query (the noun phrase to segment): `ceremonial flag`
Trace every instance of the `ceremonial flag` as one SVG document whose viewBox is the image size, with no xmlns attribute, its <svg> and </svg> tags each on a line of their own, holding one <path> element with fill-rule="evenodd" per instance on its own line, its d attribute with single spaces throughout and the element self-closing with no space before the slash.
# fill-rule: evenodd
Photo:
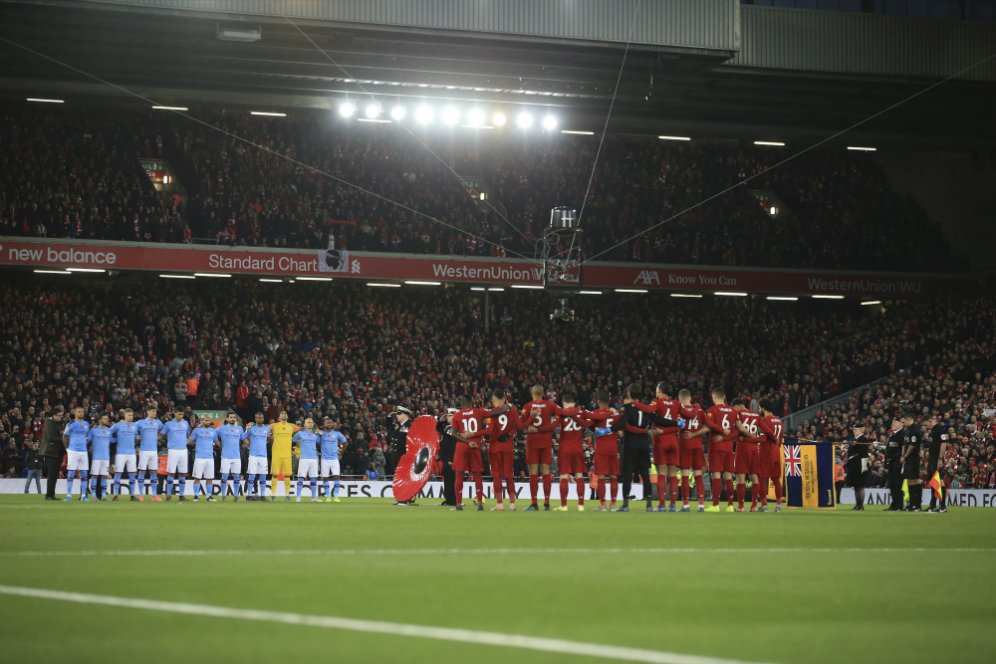
<svg viewBox="0 0 996 664">
<path fill-rule="evenodd" d="M 834 482 L 834 445 L 830 443 L 818 443 L 814 441 L 797 441 L 784 446 L 784 463 L 786 502 L 789 507 L 799 507 L 808 509 L 836 507 L 836 496 Z"/>
</svg>

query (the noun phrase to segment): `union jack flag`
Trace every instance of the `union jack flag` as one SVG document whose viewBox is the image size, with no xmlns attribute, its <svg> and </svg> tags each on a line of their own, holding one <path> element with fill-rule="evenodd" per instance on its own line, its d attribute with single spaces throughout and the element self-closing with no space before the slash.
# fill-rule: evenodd
<svg viewBox="0 0 996 664">
<path fill-rule="evenodd" d="M 785 448 L 785 468 L 786 476 L 793 477 L 800 477 L 802 473 L 801 470 L 801 453 L 800 446 L 796 445 L 787 445 Z"/>
</svg>

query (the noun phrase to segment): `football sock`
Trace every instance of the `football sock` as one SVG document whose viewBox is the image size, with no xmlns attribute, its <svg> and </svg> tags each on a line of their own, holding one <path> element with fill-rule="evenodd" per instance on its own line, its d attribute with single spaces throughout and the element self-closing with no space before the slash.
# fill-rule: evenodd
<svg viewBox="0 0 996 664">
<path fill-rule="evenodd" d="M 289 496 L 290 495 L 291 487 L 291 482 L 290 477 L 285 477 L 284 480 L 285 495 Z"/>
<path fill-rule="evenodd" d="M 331 497 L 330 490 L 330 482 L 327 480 L 323 480 L 322 485 L 322 490 L 323 494 L 327 497 Z"/>
<path fill-rule="evenodd" d="M 585 500 L 585 481 L 583 477 L 581 478 L 576 478 L 576 484 L 578 499 L 578 505 L 583 507 Z"/>
<path fill-rule="evenodd" d="M 503 501 L 503 481 L 501 477 L 495 476 L 493 479 L 493 493 L 497 503 L 502 505 Z"/>
<path fill-rule="evenodd" d="M 121 495 L 121 473 L 115 473 L 113 481 L 113 495 Z"/>
<path fill-rule="evenodd" d="M 690 487 L 689 476 L 683 473 L 681 479 L 681 491 L 682 501 L 683 505 L 688 505 L 690 500 Z"/>
<path fill-rule="evenodd" d="M 513 477 L 507 477 L 506 480 L 506 489 L 510 503 L 516 503 L 516 491 Z"/>
<path fill-rule="evenodd" d="M 550 502 L 550 492 L 551 494 L 553 475 L 548 473 L 548 474 L 543 475 L 544 502 L 547 506 Z"/>
<path fill-rule="evenodd" d="M 483 475 L 480 473 L 472 473 L 475 485 L 476 495 L 476 501 L 480 503 L 483 499 Z"/>
<path fill-rule="evenodd" d="M 335 480 L 333 486 L 333 494 L 336 498 L 339 494 L 340 489 L 341 485 L 339 480 Z"/>
<path fill-rule="evenodd" d="M 172 475 L 167 476 L 166 485 L 165 489 L 168 496 L 173 494 L 173 489 L 174 479 Z"/>
<path fill-rule="evenodd" d="M 311 495 L 313 499 L 316 499 L 318 495 L 317 484 L 317 478 L 310 478 L 309 482 L 310 486 Z"/>
<path fill-rule="evenodd" d="M 618 478 L 615 476 L 613 476 L 610 481 L 610 488 L 611 492 L 610 501 L 612 503 L 616 502 L 616 500 L 618 493 Z"/>
<path fill-rule="evenodd" d="M 746 486 L 745 483 L 738 482 L 736 488 L 738 507 L 742 510 L 744 506 Z"/>
<path fill-rule="evenodd" d="M 734 484 L 732 479 L 725 479 L 725 486 L 728 504 L 732 505 L 734 501 Z"/>
<path fill-rule="evenodd" d="M 67 491 L 67 495 L 72 495 L 74 479 L 71 473 L 67 477 L 66 483 Z"/>
<path fill-rule="evenodd" d="M 713 478 L 712 483 L 712 502 L 713 506 L 718 506 L 720 501 L 720 497 L 722 485 L 722 480 L 717 478 Z"/>
<path fill-rule="evenodd" d="M 779 505 L 782 504 L 783 494 L 782 482 L 780 477 L 773 477 L 772 481 L 774 484 L 776 500 Z"/>
<path fill-rule="evenodd" d="M 539 477 L 536 475 L 530 475 L 529 478 L 531 501 L 534 506 L 537 502 L 538 497 Z"/>
<path fill-rule="evenodd" d="M 658 502 L 660 506 L 664 505 L 666 501 L 667 477 L 665 473 L 660 469 L 658 469 L 658 474 L 656 480 L 658 492 Z"/>
<path fill-rule="evenodd" d="M 757 493 L 759 494 L 758 498 L 759 498 L 762 506 L 767 506 L 768 498 L 768 478 L 760 478 L 760 482 L 752 488 L 752 494 Z"/>
<path fill-rule="evenodd" d="M 676 504 L 676 502 L 678 491 L 678 483 L 677 476 L 669 476 L 669 484 L 670 504 L 673 508 Z"/>
<path fill-rule="evenodd" d="M 699 505 L 705 505 L 705 491 L 704 493 L 705 480 L 703 475 L 695 475 L 695 483 L 698 501 Z"/>
<path fill-rule="evenodd" d="M 181 497 L 185 495 L 186 477 L 181 477 L 178 482 L 179 486 L 179 494 Z"/>
<path fill-rule="evenodd" d="M 129 473 L 128 486 L 130 495 L 132 496 L 136 495 L 136 479 L 134 473 Z"/>
<path fill-rule="evenodd" d="M 296 484 L 296 494 L 298 498 L 300 498 L 302 494 L 303 486 L 303 478 L 299 477 Z"/>
<path fill-rule="evenodd" d="M 462 472 L 458 472 L 455 477 L 454 484 L 454 489 L 456 500 L 456 505 L 458 506 L 462 505 L 464 478 Z"/>
<path fill-rule="evenodd" d="M 567 494 L 568 490 L 569 482 L 566 478 L 560 478 L 560 501 L 561 507 L 566 507 L 567 501 Z"/>
<path fill-rule="evenodd" d="M 150 489 L 153 496 L 158 496 L 158 479 L 154 470 L 147 471 L 150 483 L 151 484 Z"/>
</svg>

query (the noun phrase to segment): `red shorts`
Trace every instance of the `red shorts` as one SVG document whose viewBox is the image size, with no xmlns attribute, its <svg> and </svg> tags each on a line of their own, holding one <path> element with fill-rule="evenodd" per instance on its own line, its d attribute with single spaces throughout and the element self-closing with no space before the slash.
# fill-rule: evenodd
<svg viewBox="0 0 996 664">
<path fill-rule="evenodd" d="M 683 446 L 680 449 L 680 468 L 685 469 L 701 470 L 704 465 L 704 458 L 703 451 L 701 447 L 690 448 Z"/>
<path fill-rule="evenodd" d="M 678 466 L 680 456 L 678 442 L 676 438 L 664 438 L 662 437 L 655 440 L 653 454 L 655 464 L 660 472 L 663 465 Z"/>
<path fill-rule="evenodd" d="M 587 464 L 582 450 L 578 449 L 574 449 L 565 451 L 561 450 L 558 455 L 558 472 L 562 475 L 566 474 L 570 475 L 585 474 L 587 471 Z"/>
<path fill-rule="evenodd" d="M 531 446 L 527 443 L 526 448 L 526 461 L 527 465 L 551 465 L 552 461 L 552 447 L 544 447 L 538 448 Z"/>
<path fill-rule="evenodd" d="M 709 467 L 710 473 L 734 472 L 734 464 L 733 453 L 728 451 L 715 449 L 715 444 L 708 454 L 709 460 Z"/>
<path fill-rule="evenodd" d="M 492 477 L 511 478 L 514 476 L 513 468 L 514 466 L 514 452 L 506 450 L 495 450 L 493 449 L 489 451 L 489 464 Z"/>
<path fill-rule="evenodd" d="M 470 472 L 483 473 L 483 460 L 480 448 L 471 448 L 467 443 L 458 442 L 455 449 L 453 461 L 453 470 L 456 472 Z"/>
<path fill-rule="evenodd" d="M 594 457 L 594 471 L 597 476 L 605 477 L 618 476 L 620 473 L 620 464 L 618 454 L 600 454 L 596 453 Z"/>
<path fill-rule="evenodd" d="M 761 461 L 759 464 L 759 476 L 767 478 L 780 478 L 782 472 L 781 461 Z"/>
<path fill-rule="evenodd" d="M 760 470 L 760 455 L 755 446 L 747 445 L 740 445 L 735 455 L 734 462 L 736 474 L 753 475 L 759 474 Z"/>
</svg>

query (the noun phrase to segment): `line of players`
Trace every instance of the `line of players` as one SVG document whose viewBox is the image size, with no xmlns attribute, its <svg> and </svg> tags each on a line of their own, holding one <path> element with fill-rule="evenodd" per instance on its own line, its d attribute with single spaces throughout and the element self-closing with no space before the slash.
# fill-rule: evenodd
<svg viewBox="0 0 996 664">
<path fill-rule="evenodd" d="M 320 431 L 311 417 L 307 418 L 302 429 L 288 422 L 286 411 L 280 413 L 278 421 L 268 426 L 262 413 L 256 413 L 254 422 L 244 429 L 238 424 L 234 412 L 228 412 L 225 424 L 215 428 L 207 418 L 201 418 L 198 426 L 191 428 L 182 411 L 177 411 L 173 419 L 165 423 L 157 418 L 157 408 L 147 408 L 146 418 L 135 423 L 132 409 L 124 410 L 122 419 L 111 426 L 109 414 L 102 414 L 93 426 L 84 419 L 84 408 L 76 407 L 62 435 L 67 449 L 67 501 L 72 500 L 74 479 L 79 479 L 80 500 L 86 502 L 91 492 L 99 500 L 107 499 L 110 474 L 111 446 L 115 446 L 112 500 L 118 500 L 122 493 L 122 477 L 125 472 L 131 501 L 144 501 L 144 495 L 151 495 L 151 501 L 161 502 L 158 492 L 159 443 L 165 441 L 167 448 L 166 501 L 177 495 L 184 502 L 189 464 L 189 447 L 194 446 L 195 457 L 192 466 L 196 501 L 202 493 L 208 501 L 213 501 L 213 484 L 215 480 L 215 449 L 219 447 L 222 500 L 231 494 L 236 502 L 243 494 L 240 478 L 242 470 L 241 448 L 248 449 L 246 494 L 248 500 L 265 500 L 268 469 L 267 445 L 272 444 L 273 475 L 269 499 L 274 500 L 278 474 L 285 477 L 286 500 L 290 501 L 291 443 L 301 449 L 297 477 L 297 502 L 301 501 L 304 480 L 308 480 L 312 501 L 319 502 L 318 481 L 320 476 L 325 502 L 339 502 L 340 478 L 339 453 L 347 440 L 330 418 L 325 419 Z"/>
<path fill-rule="evenodd" d="M 784 426 L 770 402 L 761 403 L 761 413 L 750 411 L 739 398 L 728 406 L 723 389 L 711 390 L 712 406 L 706 409 L 691 401 L 691 393 L 684 388 L 672 399 L 670 386 L 661 381 L 651 404 L 640 403 L 641 386 L 630 385 L 623 404 L 637 414 L 635 423 L 610 406 L 608 392 L 597 393 L 598 408 L 589 411 L 578 406 L 574 393 L 563 393 L 560 405 L 544 398 L 544 388 L 538 384 L 531 388 L 532 400 L 520 409 L 510 406 L 502 389 L 491 393 L 492 411 L 473 406 L 469 395 L 463 398 L 462 407 L 452 414 L 451 425 L 457 444 L 454 456 L 456 511 L 463 511 L 462 496 L 465 472 L 475 484 L 477 510 L 483 510 L 483 462 L 481 448 L 486 443 L 496 500 L 494 511 L 503 511 L 506 488 L 511 511 L 517 509 L 513 475 L 514 442 L 517 432 L 524 432 L 531 501 L 525 511 L 538 511 L 539 484 L 543 485 L 545 510 L 550 510 L 552 450 L 555 431 L 559 431 L 558 462 L 560 477 L 560 505 L 553 510 L 566 512 L 569 483 L 575 482 L 579 512 L 584 510 L 586 464 L 582 444 L 585 431 L 595 436 L 594 474 L 598 479 L 598 511 L 628 511 L 629 482 L 643 457 L 649 470 L 648 447 L 652 444 L 653 461 L 657 464 L 658 511 L 677 512 L 678 474 L 681 470 L 681 512 L 690 512 L 690 480 L 694 475 L 699 511 L 719 512 L 720 494 L 725 487 L 728 503 L 726 511 L 745 511 L 746 478 L 752 482 L 750 511 L 767 511 L 769 481 L 774 484 L 777 512 L 782 509 L 781 456 Z M 703 479 L 704 443 L 708 439 L 708 465 L 712 478 L 712 505 L 706 508 Z M 654 511 L 650 487 L 645 485 L 646 511 Z M 620 468 L 619 431 L 623 431 L 623 464 Z M 623 479 L 622 505 L 617 507 L 620 475 Z M 645 425 L 641 413 L 649 415 Z M 605 501 L 609 484 L 609 506 Z M 671 504 L 664 504 L 667 493 Z"/>
</svg>

